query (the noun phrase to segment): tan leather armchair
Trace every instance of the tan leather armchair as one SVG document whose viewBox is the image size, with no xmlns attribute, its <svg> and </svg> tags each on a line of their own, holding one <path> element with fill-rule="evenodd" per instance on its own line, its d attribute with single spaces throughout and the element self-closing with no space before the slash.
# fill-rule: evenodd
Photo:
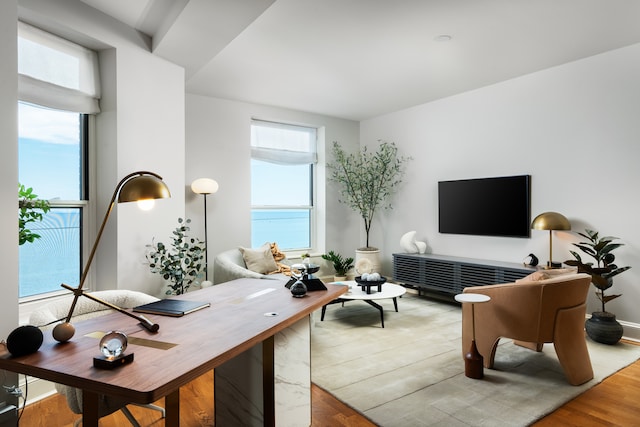
<svg viewBox="0 0 640 427">
<path fill-rule="evenodd" d="M 463 293 L 474 293 L 487 295 L 492 299 L 485 303 L 475 304 L 475 334 L 478 351 L 484 357 L 484 367 L 492 369 L 499 338 L 511 338 L 517 344 L 540 352 L 544 343 L 553 343 L 561 365 L 569 383 L 573 385 L 581 385 L 594 377 L 585 337 L 584 328 L 586 309 L 586 300 L 591 279 L 588 274 L 565 274 L 549 279 L 535 280 L 535 276 L 512 283 L 465 288 Z M 473 336 L 471 304 L 462 304 L 462 347 L 463 355 L 469 350 Z"/>
</svg>

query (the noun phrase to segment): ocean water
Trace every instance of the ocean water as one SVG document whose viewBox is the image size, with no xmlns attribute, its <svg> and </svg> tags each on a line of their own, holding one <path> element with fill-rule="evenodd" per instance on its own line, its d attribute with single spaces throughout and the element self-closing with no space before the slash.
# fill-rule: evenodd
<svg viewBox="0 0 640 427">
<path fill-rule="evenodd" d="M 80 251 L 80 209 L 53 209 L 46 215 L 41 223 L 31 225 L 30 229 L 42 236 L 33 243 L 27 243 L 20 246 L 19 283 L 19 297 L 26 297 L 61 290 L 60 284 L 64 283 L 73 286 L 78 286 L 81 270 L 79 255 Z M 267 242 L 276 242 L 281 250 L 306 249 L 310 248 L 310 216 L 307 210 L 280 211 L 276 210 L 254 210 L 252 214 L 252 247 L 258 247 Z"/>
<path fill-rule="evenodd" d="M 44 217 L 42 222 L 29 224 L 29 229 L 42 236 L 32 243 L 25 243 L 19 247 L 19 297 L 31 296 L 54 291 L 61 290 L 60 283 L 65 283 L 71 286 L 78 286 L 81 271 L 80 260 L 80 208 L 75 208 L 51 209 Z"/>
<path fill-rule="evenodd" d="M 299 210 L 252 210 L 252 228 L 251 243 L 252 247 L 258 247 L 267 242 L 276 242 L 280 250 L 305 249 L 309 249 L 311 244 L 310 231 L 310 211 L 301 209 Z"/>
</svg>

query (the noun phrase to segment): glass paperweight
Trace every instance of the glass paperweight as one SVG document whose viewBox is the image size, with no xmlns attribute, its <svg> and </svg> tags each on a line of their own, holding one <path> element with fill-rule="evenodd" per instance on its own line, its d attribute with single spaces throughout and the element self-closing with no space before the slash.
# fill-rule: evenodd
<svg viewBox="0 0 640 427">
<path fill-rule="evenodd" d="M 100 341 L 100 349 L 102 353 L 108 360 L 112 360 L 118 358 L 123 354 L 127 347 L 127 337 L 124 333 L 116 331 L 111 331 L 104 335 Z"/>
</svg>

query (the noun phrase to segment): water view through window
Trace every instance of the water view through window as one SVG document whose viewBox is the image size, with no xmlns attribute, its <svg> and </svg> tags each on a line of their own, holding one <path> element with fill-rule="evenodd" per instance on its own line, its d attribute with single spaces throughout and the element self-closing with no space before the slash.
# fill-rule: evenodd
<svg viewBox="0 0 640 427">
<path fill-rule="evenodd" d="M 20 298 L 61 290 L 60 283 L 66 283 L 74 287 L 79 283 L 81 255 L 81 207 L 83 176 L 82 161 L 83 157 L 81 124 L 82 114 L 57 111 L 27 104 L 19 103 L 19 181 L 28 188 L 31 187 L 38 198 L 50 200 L 51 209 L 44 217 L 43 222 L 29 223 L 28 228 L 42 237 L 31 243 L 27 242 L 19 247 L 19 294 Z"/>
</svg>

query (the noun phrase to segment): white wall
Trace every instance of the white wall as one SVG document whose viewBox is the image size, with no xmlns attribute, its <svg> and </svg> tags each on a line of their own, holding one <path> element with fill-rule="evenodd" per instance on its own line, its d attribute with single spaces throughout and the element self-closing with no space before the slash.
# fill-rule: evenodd
<svg viewBox="0 0 640 427">
<path fill-rule="evenodd" d="M 640 182 L 640 121 L 637 116 L 640 109 L 640 44 L 620 49 L 452 97 L 361 122 L 361 138 L 364 143 L 382 138 L 396 142 L 403 153 L 414 157 L 404 184 L 396 198 L 394 210 L 379 216 L 373 229 L 374 241 L 382 239 L 387 270 L 391 269 L 391 254 L 399 250 L 399 238 L 406 231 L 417 230 L 418 240 L 426 240 L 433 253 L 515 262 L 520 262 L 530 252 L 537 254 L 543 264 L 548 258 L 548 240 L 546 231 L 531 230 L 531 239 L 518 239 L 446 235 L 438 233 L 437 202 L 437 182 L 441 180 L 524 174 L 532 175 L 532 218 L 545 211 L 558 211 L 568 217 L 574 230 L 581 231 L 588 227 L 621 238 L 625 246 L 616 251 L 618 265 L 632 265 L 632 269 L 615 278 L 613 292 L 624 295 L 607 304 L 607 309 L 617 314 L 619 320 L 640 324 L 640 312 L 637 307 L 640 297 L 640 231 L 637 220 L 640 204 L 637 187 Z M 560 262 L 571 258 L 569 251 L 577 240 L 571 233 L 561 232 L 554 235 L 554 259 Z M 588 311 L 598 311 L 597 301 L 591 292 Z"/>
<path fill-rule="evenodd" d="M 348 147 L 357 147 L 359 140 L 359 124 L 356 122 L 279 108 L 225 100 L 188 94 L 186 100 L 187 149 L 186 154 L 186 182 L 188 186 L 194 179 L 205 177 L 215 179 L 220 185 L 219 191 L 207 197 L 210 280 L 212 275 L 213 258 L 217 253 L 240 246 L 250 246 L 250 122 L 252 118 L 321 127 L 325 143 L 319 146 L 319 162 L 323 163 L 334 140 Z M 329 186 L 326 199 L 327 207 L 327 230 L 323 238 L 326 242 L 326 250 L 337 250 L 344 253 L 352 253 L 358 245 L 358 222 L 351 212 L 337 202 L 334 190 Z M 204 236 L 202 196 L 196 195 L 189 188 L 186 195 L 186 215 L 192 219 L 192 234 L 199 236 Z M 287 191 L 288 186 L 285 181 L 276 191 Z"/>
<path fill-rule="evenodd" d="M 184 216 L 184 140 L 184 69 L 150 53 L 148 38 L 79 1 L 57 0 L 20 0 L 19 18 L 99 51 L 103 86 L 101 105 L 102 111 L 96 118 L 96 148 L 94 152 L 97 183 L 92 199 L 98 201 L 94 221 L 99 225 L 107 209 L 107 205 L 118 182 L 129 173 L 140 170 L 152 171 L 162 176 L 172 192 L 172 199 L 157 201 L 154 210 L 147 212 L 140 211 L 135 204 L 122 204 L 115 207 L 104 233 L 92 269 L 93 289 L 125 288 L 142 291 L 159 296 L 163 296 L 167 286 L 158 275 L 151 274 L 145 262 L 145 245 L 151 243 L 154 237 L 166 241 L 175 227 L 178 217 Z M 91 236 L 89 245 L 95 240 Z"/>
<path fill-rule="evenodd" d="M 0 209 L 0 239 L 3 243 L 2 255 L 0 259 L 0 269 L 2 273 L 2 303 L 0 303 L 0 338 L 5 339 L 11 330 L 18 325 L 18 244 L 17 221 L 17 203 L 10 202 L 17 199 L 18 172 L 17 133 L 17 54 L 16 50 L 17 38 L 17 10 L 16 1 L 11 0 L 0 2 L 0 76 L 0 135 L 2 180 L 0 178 L 0 198 L 6 201 Z"/>
</svg>

